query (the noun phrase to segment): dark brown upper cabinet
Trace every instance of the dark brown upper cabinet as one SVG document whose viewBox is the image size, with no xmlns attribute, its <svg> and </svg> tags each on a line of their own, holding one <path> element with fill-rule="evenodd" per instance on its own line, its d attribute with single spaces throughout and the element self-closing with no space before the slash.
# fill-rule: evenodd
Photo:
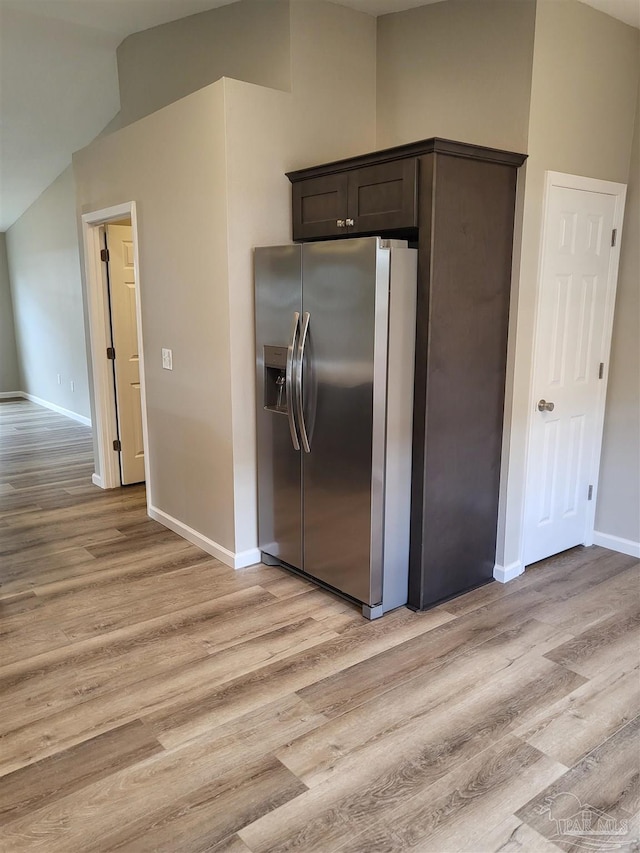
<svg viewBox="0 0 640 853">
<path fill-rule="evenodd" d="M 339 173 L 301 181 L 293 184 L 292 192 L 293 214 L 293 232 L 294 240 L 311 240 L 344 235 L 348 204 L 348 173 Z"/>
<path fill-rule="evenodd" d="M 417 306 L 409 576 L 409 607 L 422 610 L 492 580 L 495 563 L 515 203 L 517 172 L 526 155 L 435 138 L 288 173 L 293 193 L 293 237 L 298 241 L 373 234 L 409 240 L 418 250 Z"/>
<path fill-rule="evenodd" d="M 293 237 L 296 242 L 330 237 L 410 229 L 417 227 L 417 182 L 418 158 L 407 158 L 300 180 L 292 179 Z"/>
</svg>

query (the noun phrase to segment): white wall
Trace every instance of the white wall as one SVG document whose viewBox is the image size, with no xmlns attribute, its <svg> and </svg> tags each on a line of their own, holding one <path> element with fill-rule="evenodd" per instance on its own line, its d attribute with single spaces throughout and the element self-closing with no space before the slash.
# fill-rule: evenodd
<svg viewBox="0 0 640 853">
<path fill-rule="evenodd" d="M 149 436 L 148 456 L 152 488 L 149 500 L 154 507 L 195 530 L 222 548 L 235 551 L 232 456 L 230 347 L 228 315 L 226 156 L 223 84 L 222 80 L 97 141 L 74 156 L 79 214 L 134 200 L 137 206 L 141 311 Z M 173 349 L 173 371 L 161 369 L 161 347 Z"/>
<path fill-rule="evenodd" d="M 72 170 L 69 166 L 8 231 L 6 237 L 20 375 L 20 390 L 83 417 L 91 415 L 86 363 L 82 295 L 75 211 L 75 193 Z M 56 379 L 60 373 L 61 385 Z M 75 390 L 70 390 L 73 381 Z"/>
<path fill-rule="evenodd" d="M 621 254 L 607 397 L 598 499 L 595 528 L 599 533 L 635 544 L 636 551 L 640 551 L 640 93 L 639 89 Z M 612 546 L 625 543 L 607 542 Z"/>
<path fill-rule="evenodd" d="M 6 241 L 4 232 L 0 232 L 0 394 L 15 392 L 20 390 L 20 385 L 13 317 L 13 311 L 6 251 Z"/>
<path fill-rule="evenodd" d="M 379 17 L 378 22 L 377 99 L 378 125 L 377 147 L 381 148 L 435 136 L 526 153 L 535 15 L 535 0 L 449 0 Z"/>
<path fill-rule="evenodd" d="M 536 18 L 528 150 L 524 204 L 520 274 L 512 300 L 516 331 L 510 342 L 510 359 L 512 398 L 507 400 L 506 414 L 509 437 L 507 486 L 502 496 L 498 542 L 497 563 L 505 567 L 519 567 L 523 538 L 522 516 L 524 500 L 527 430 L 542 213 L 545 169 L 625 183 L 628 177 L 640 67 L 639 31 L 576 0 L 538 0 Z M 623 295 L 618 311 L 627 311 Z M 634 453 L 631 445 L 621 452 Z"/>
</svg>

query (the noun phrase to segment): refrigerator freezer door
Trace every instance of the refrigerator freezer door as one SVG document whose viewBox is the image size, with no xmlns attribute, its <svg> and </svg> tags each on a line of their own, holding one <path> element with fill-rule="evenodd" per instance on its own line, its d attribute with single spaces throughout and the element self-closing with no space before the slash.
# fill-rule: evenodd
<svg viewBox="0 0 640 853">
<path fill-rule="evenodd" d="M 301 455 L 296 437 L 297 431 L 293 413 L 293 388 L 295 381 L 295 360 L 292 372 L 291 349 L 299 334 L 294 315 L 301 315 L 301 247 L 296 245 L 255 249 L 255 266 L 257 397 L 258 507 L 258 535 L 260 551 L 302 570 L 302 512 Z"/>
<path fill-rule="evenodd" d="M 307 244 L 303 245 L 303 316 L 309 315 L 303 370 L 303 407 L 310 452 L 303 453 L 304 515 L 304 569 L 307 573 L 369 605 L 379 604 L 382 598 L 382 575 L 386 362 L 389 277 L 389 250 L 381 248 L 377 237 Z"/>
</svg>

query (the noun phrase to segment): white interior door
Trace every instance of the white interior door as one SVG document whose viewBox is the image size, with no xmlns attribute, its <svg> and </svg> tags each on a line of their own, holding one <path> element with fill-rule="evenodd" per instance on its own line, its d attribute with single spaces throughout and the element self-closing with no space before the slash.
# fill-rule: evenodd
<svg viewBox="0 0 640 853">
<path fill-rule="evenodd" d="M 604 378 L 607 367 L 615 276 L 612 272 L 612 234 L 616 212 L 616 195 L 550 185 L 545 222 L 538 315 L 536 329 L 533 384 L 535 399 L 530 433 L 525 518 L 524 564 L 529 564 L 587 541 L 593 524 L 592 505 L 599 462 L 604 401 Z"/>
<path fill-rule="evenodd" d="M 109 257 L 109 275 L 112 335 L 115 352 L 114 368 L 119 440 L 121 444 L 120 459 L 121 480 L 123 485 L 141 482 L 145 480 L 138 337 L 137 328 L 133 241 L 131 225 L 110 225 L 106 226 Z"/>
</svg>

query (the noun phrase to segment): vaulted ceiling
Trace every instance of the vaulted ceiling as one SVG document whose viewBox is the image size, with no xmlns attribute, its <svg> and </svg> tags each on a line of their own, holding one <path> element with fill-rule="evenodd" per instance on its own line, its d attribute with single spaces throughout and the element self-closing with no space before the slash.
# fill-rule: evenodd
<svg viewBox="0 0 640 853">
<path fill-rule="evenodd" d="M 70 162 L 71 153 L 86 145 L 97 136 L 118 111 L 119 101 L 115 50 L 127 35 L 173 20 L 233 2 L 238 0 L 0 0 L 0 231 L 6 230 Z M 341 4 L 377 16 L 440 0 L 336 0 Z M 640 2 L 636 0 L 585 0 L 591 5 L 640 28 Z"/>
</svg>

